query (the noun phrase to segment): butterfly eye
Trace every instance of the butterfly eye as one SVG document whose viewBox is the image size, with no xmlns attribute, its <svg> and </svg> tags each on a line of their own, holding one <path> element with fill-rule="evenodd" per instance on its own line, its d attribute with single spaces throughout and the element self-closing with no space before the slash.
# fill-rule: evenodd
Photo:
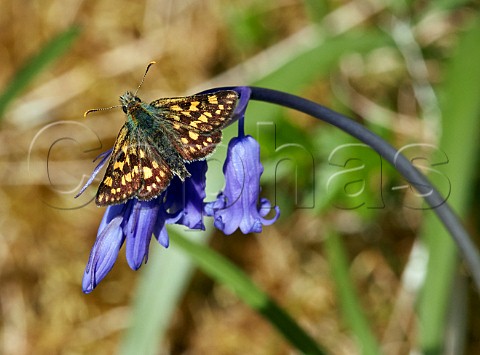
<svg viewBox="0 0 480 355">
<path fill-rule="evenodd" d="M 127 113 L 127 107 L 126 106 L 122 106 L 122 109 L 125 114 Z"/>
<path fill-rule="evenodd" d="M 135 98 L 136 103 L 137 102 L 141 102 L 140 98 L 136 97 Z"/>
</svg>

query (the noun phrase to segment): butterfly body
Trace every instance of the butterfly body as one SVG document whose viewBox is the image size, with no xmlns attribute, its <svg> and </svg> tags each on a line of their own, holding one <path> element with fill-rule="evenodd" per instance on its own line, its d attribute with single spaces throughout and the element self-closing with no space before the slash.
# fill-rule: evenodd
<svg viewBox="0 0 480 355">
<path fill-rule="evenodd" d="M 163 119 L 162 115 L 168 114 L 168 111 L 157 108 L 149 104 L 141 102 L 141 99 L 128 92 L 119 99 L 126 110 L 127 119 L 125 123 L 132 134 L 133 140 L 130 144 L 138 144 L 140 149 L 144 145 L 148 145 L 154 150 L 161 153 L 161 157 L 169 167 L 172 172 L 179 177 L 182 181 L 190 175 L 186 169 L 183 158 L 171 143 L 175 139 L 177 134 L 174 128 Z"/>
<path fill-rule="evenodd" d="M 122 108 L 126 115 L 126 120 L 117 137 L 104 178 L 100 184 L 96 197 L 96 202 L 98 206 L 124 203 L 129 199 L 150 200 L 161 194 L 167 187 L 175 175 L 183 181 L 190 176 L 185 163 L 204 159 L 210 155 L 221 140 L 223 128 L 233 121 L 233 114 L 238 98 L 237 92 L 225 90 L 209 94 L 201 94 L 185 97 L 159 99 L 149 103 L 144 103 L 130 91 L 119 97 Z"/>
</svg>

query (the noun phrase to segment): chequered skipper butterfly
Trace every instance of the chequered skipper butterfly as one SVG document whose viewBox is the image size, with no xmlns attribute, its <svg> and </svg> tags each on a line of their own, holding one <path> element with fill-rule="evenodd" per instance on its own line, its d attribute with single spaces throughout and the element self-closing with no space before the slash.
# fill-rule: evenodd
<svg viewBox="0 0 480 355">
<path fill-rule="evenodd" d="M 221 141 L 223 128 L 232 122 L 234 110 L 238 100 L 238 95 L 235 91 L 223 90 L 212 93 L 172 98 L 162 98 L 149 103 L 144 103 L 133 93 L 128 91 L 120 97 L 121 106 L 126 115 L 126 121 L 118 135 L 103 179 L 99 186 L 96 196 L 96 204 L 100 206 L 124 203 L 129 199 L 134 198 L 145 201 L 155 198 L 165 190 L 175 175 L 183 181 L 190 175 L 186 168 L 185 163 L 204 159 L 214 151 L 217 144 Z"/>
</svg>

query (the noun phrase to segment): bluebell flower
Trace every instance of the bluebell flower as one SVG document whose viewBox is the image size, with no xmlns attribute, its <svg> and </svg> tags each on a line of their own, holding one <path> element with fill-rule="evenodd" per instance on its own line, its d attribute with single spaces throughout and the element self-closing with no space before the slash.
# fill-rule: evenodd
<svg viewBox="0 0 480 355">
<path fill-rule="evenodd" d="M 112 268 L 117 258 L 121 246 L 126 240 L 126 256 L 128 264 L 133 270 L 137 270 L 141 265 L 143 261 L 147 261 L 150 241 L 153 234 L 161 245 L 167 248 L 169 244 L 169 238 L 165 227 L 165 223 L 174 223 L 179 216 L 171 215 L 163 208 L 162 200 L 165 194 L 161 195 L 150 201 L 140 201 L 136 199 L 132 199 L 123 204 L 110 206 L 107 209 L 100 225 L 95 243 L 93 247 L 84 273 L 82 285 L 84 293 L 90 293 Z"/>
<path fill-rule="evenodd" d="M 167 190 L 165 205 L 171 210 L 181 212 L 176 223 L 183 225 L 191 229 L 205 230 L 203 219 L 203 202 L 206 195 L 205 191 L 206 183 L 206 178 L 207 164 L 205 160 L 190 163 L 187 167 L 191 175 L 183 183 L 178 178 L 173 180 Z"/>
<path fill-rule="evenodd" d="M 274 223 L 279 217 L 279 209 L 277 205 L 275 208 L 275 215 L 269 220 L 264 217 L 271 211 L 271 204 L 266 198 L 259 198 L 260 192 L 260 178 L 263 171 L 263 167 L 260 161 L 260 147 L 257 141 L 252 137 L 247 135 L 234 138 L 229 142 L 226 160 L 223 169 L 225 177 L 225 189 L 218 195 L 216 200 L 205 205 L 205 215 L 214 217 L 214 226 L 229 235 L 239 228 L 241 232 L 245 234 L 254 232 L 258 233 L 262 231 L 262 226 Z"/>
</svg>

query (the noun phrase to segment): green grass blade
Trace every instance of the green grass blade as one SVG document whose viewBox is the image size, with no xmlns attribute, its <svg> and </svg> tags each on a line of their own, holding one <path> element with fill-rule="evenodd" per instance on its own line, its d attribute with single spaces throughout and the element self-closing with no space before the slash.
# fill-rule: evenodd
<svg viewBox="0 0 480 355">
<path fill-rule="evenodd" d="M 370 328 L 369 322 L 364 315 L 353 285 L 352 284 L 349 276 L 347 259 L 345 251 L 339 235 L 330 231 L 325 239 L 325 250 L 332 274 L 332 278 L 335 282 L 339 299 L 340 305 L 346 325 L 347 323 L 354 334 L 362 353 L 365 354 L 380 354 L 380 350 L 376 339 Z"/>
<path fill-rule="evenodd" d="M 177 233 L 171 233 L 174 246 L 181 247 L 203 271 L 215 280 L 227 286 L 233 290 L 235 294 L 253 309 L 265 317 L 292 345 L 305 354 L 323 354 L 324 352 L 308 334 L 304 332 L 302 328 L 266 294 L 257 287 L 246 274 L 225 258 L 208 248 L 191 241 Z"/>
<path fill-rule="evenodd" d="M 477 165 L 476 155 L 479 149 L 478 133 L 480 129 L 480 122 L 478 118 L 480 114 L 480 48 L 477 43 L 480 36 L 480 20 L 474 26 L 462 35 L 460 39 L 458 48 L 447 69 L 447 79 L 443 88 L 441 104 L 443 118 L 442 137 L 440 147 L 449 157 L 449 162 L 441 171 L 450 179 L 452 191 L 448 201 L 454 209 L 461 215 L 465 215 L 472 195 L 475 172 Z M 445 337 L 446 317 L 449 299 L 452 292 L 452 281 L 457 265 L 457 250 L 451 238 L 436 219 L 433 213 L 429 213 L 424 225 L 423 236 L 428 244 L 430 256 L 426 279 L 421 300 L 419 306 L 421 347 L 425 354 L 441 354 Z"/>
<path fill-rule="evenodd" d="M 15 75 L 0 96 L 0 120 L 2 119 L 6 108 L 11 101 L 36 77 L 47 65 L 65 53 L 80 33 L 80 30 L 76 25 L 58 35 L 51 40 L 34 56 L 28 61 L 23 66 Z"/>
</svg>

